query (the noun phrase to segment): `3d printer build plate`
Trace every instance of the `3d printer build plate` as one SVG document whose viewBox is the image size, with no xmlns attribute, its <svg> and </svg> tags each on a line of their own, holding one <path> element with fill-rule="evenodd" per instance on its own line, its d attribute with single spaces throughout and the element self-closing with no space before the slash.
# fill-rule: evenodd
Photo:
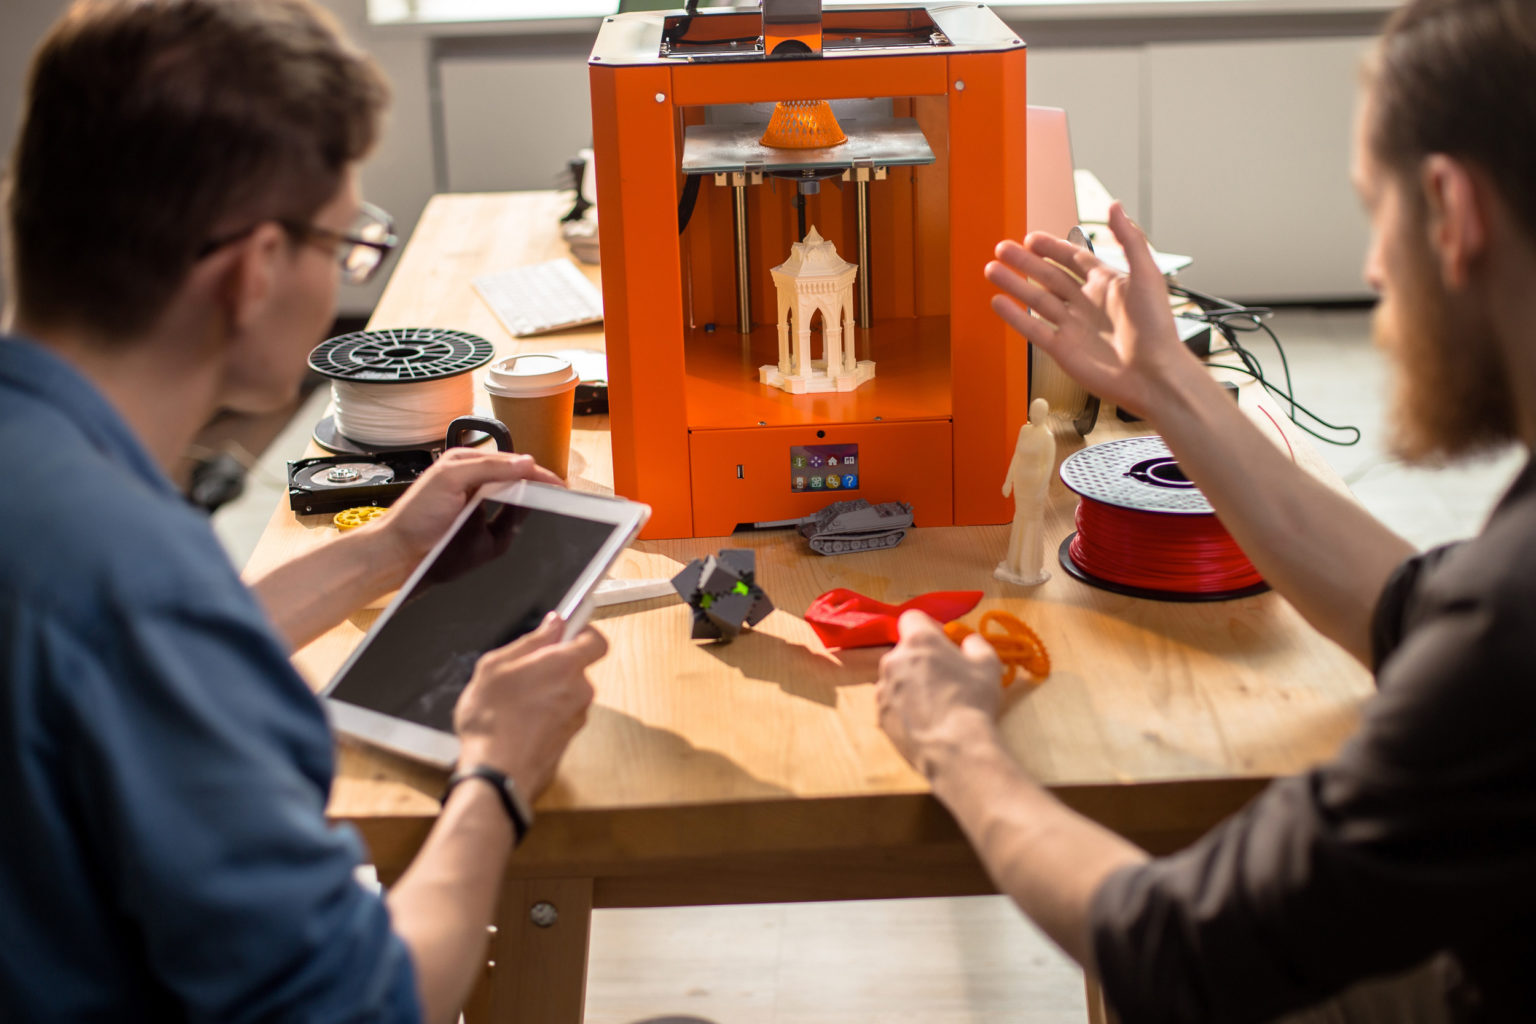
<svg viewBox="0 0 1536 1024">
<path fill-rule="evenodd" d="M 764 126 L 735 124 L 695 125 L 686 127 L 681 168 L 686 175 L 745 171 L 748 167 L 768 173 L 823 168 L 851 168 L 857 163 L 872 166 L 904 166 L 932 164 L 936 158 L 915 118 L 848 120 L 841 124 L 848 141 L 833 147 L 809 149 L 774 149 L 759 142 Z"/>
<path fill-rule="evenodd" d="M 684 394 L 688 425 L 693 430 L 819 425 L 949 419 L 953 416 L 949 317 L 879 318 L 870 332 L 856 331 L 857 358 L 876 362 L 876 378 L 852 391 L 790 394 L 759 382 L 759 367 L 777 359 L 777 327 L 758 324 L 749 339 L 695 328 L 684 333 L 686 369 Z"/>
</svg>

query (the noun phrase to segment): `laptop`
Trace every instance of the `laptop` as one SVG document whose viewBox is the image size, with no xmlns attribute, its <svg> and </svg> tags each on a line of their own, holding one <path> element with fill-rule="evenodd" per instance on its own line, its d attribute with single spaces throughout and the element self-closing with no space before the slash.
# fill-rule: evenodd
<svg viewBox="0 0 1536 1024">
<path fill-rule="evenodd" d="M 1027 110 L 1026 183 L 1026 223 L 1028 231 L 1045 231 L 1064 238 L 1079 222 L 1072 154 L 1066 112 L 1060 108 L 1029 106 Z"/>
</svg>

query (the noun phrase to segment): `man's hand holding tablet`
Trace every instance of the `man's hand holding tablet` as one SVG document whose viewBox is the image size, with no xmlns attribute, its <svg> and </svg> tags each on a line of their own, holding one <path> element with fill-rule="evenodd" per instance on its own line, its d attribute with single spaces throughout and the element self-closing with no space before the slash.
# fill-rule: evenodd
<svg viewBox="0 0 1536 1024">
<path fill-rule="evenodd" d="M 584 670 L 606 654 L 609 645 L 602 635 L 588 625 L 570 640 L 561 640 L 566 623 L 551 611 L 536 630 L 482 656 L 454 711 L 453 725 L 461 743 L 460 765 L 486 764 L 506 773 L 530 802 L 550 784 L 563 751 L 585 722 L 594 692 Z"/>
<path fill-rule="evenodd" d="M 465 447 L 448 448 L 413 486 L 407 490 L 378 523 L 378 532 L 388 538 L 389 551 L 398 561 L 398 574 L 389 589 L 397 589 L 441 539 L 482 487 L 492 484 L 509 484 L 523 479 L 563 487 L 563 481 L 551 471 L 536 464 L 531 456 Z"/>
<path fill-rule="evenodd" d="M 447 479 L 396 506 L 403 537 L 430 526 L 438 537 L 324 694 L 335 727 L 413 757 L 456 768 L 443 793 L 443 810 L 422 851 L 388 895 L 392 916 L 415 961 L 424 1007 L 457 1008 L 484 959 L 484 943 L 508 856 L 533 822 L 532 802 L 550 783 L 567 746 L 585 722 L 594 693 L 585 670 L 607 652 L 607 640 L 584 623 L 597 584 L 650 515 L 646 505 L 551 487 L 529 460 L 457 456 L 444 473 L 463 480 L 457 489 Z"/>
<path fill-rule="evenodd" d="M 592 693 L 581 673 L 607 648 L 599 635 L 581 632 L 595 587 L 649 516 L 647 506 L 525 480 L 482 487 L 412 574 L 323 693 L 335 727 L 389 749 L 444 766 L 474 764 L 476 758 L 512 777 L 526 800 L 548 784 L 557 757 L 581 723 Z M 523 678 L 557 681 L 524 695 Z M 462 758 L 456 733 L 470 743 Z"/>
</svg>

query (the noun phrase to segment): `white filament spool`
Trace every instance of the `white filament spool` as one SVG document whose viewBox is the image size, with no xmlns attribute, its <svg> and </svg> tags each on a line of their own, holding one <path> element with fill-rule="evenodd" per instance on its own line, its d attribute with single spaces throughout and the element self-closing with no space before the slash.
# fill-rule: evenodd
<svg viewBox="0 0 1536 1024">
<path fill-rule="evenodd" d="M 323 446 L 337 451 L 382 450 L 440 444 L 452 420 L 474 412 L 473 371 L 489 362 L 495 352 L 490 342 L 472 334 L 435 328 L 400 328 L 353 333 L 325 341 L 310 354 L 309 367 L 331 379 L 334 413 L 316 428 L 316 440 Z"/>
<path fill-rule="evenodd" d="M 345 437 L 364 444 L 382 447 L 403 447 L 426 444 L 442 439 L 453 419 L 473 412 L 475 396 L 470 372 L 451 377 L 408 384 L 368 384 L 338 380 L 331 382 L 336 429 Z"/>
<path fill-rule="evenodd" d="M 1079 384 L 1064 371 L 1054 359 L 1037 346 L 1031 346 L 1029 389 L 1031 399 L 1044 398 L 1048 401 L 1052 418 L 1083 425 L 1078 428 L 1083 435 L 1092 428 L 1097 415 L 1097 401 Z"/>
</svg>

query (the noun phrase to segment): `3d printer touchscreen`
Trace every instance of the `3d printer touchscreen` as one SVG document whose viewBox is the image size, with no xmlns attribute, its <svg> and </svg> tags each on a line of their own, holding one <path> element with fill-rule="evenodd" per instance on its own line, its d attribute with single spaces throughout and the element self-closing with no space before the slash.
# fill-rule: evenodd
<svg viewBox="0 0 1536 1024">
<path fill-rule="evenodd" d="M 391 606 L 326 692 L 335 713 L 337 703 L 450 734 L 454 707 L 482 654 L 535 629 L 550 610 L 557 610 L 569 619 L 639 525 L 585 518 L 561 511 L 481 498 L 406 591 Z M 337 715 L 337 727 L 369 735 L 372 730 L 347 728 L 347 715 Z"/>
</svg>

